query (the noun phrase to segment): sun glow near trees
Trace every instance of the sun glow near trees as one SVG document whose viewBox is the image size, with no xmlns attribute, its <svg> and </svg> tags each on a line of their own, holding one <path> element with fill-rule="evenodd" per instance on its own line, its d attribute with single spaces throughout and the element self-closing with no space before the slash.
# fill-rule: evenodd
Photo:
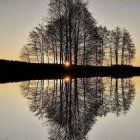
<svg viewBox="0 0 140 140">
<path fill-rule="evenodd" d="M 31 31 L 29 35 L 28 43 L 21 50 L 20 56 L 21 60 L 28 62 L 43 63 L 65 64 L 65 66 L 69 66 L 70 64 L 81 65 L 93 65 L 97 66 L 108 65 L 130 65 L 133 61 L 135 57 L 135 46 L 132 38 L 129 32 L 125 28 L 121 28 L 117 26 L 114 30 L 109 30 L 103 26 L 97 26 L 97 23 L 93 16 L 88 10 L 87 3 L 81 0 L 50 0 L 50 2 L 47 16 L 44 19 L 42 24 L 40 24 Z"/>
</svg>

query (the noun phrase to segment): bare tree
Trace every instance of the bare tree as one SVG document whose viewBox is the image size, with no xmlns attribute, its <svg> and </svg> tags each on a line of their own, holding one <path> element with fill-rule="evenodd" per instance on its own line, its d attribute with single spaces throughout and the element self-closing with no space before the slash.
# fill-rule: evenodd
<svg viewBox="0 0 140 140">
<path fill-rule="evenodd" d="M 112 49 L 114 49 L 115 63 L 117 66 L 119 63 L 119 53 L 121 46 L 122 39 L 122 35 L 120 27 L 116 27 L 112 32 L 112 43 L 114 48 Z"/>
<path fill-rule="evenodd" d="M 94 65 L 99 66 L 106 65 L 110 60 L 110 65 L 130 65 L 133 61 L 135 57 L 135 46 L 132 38 L 129 32 L 125 29 L 122 30 L 120 27 L 116 27 L 114 30 L 110 31 L 105 27 L 101 26 L 98 27 L 96 21 L 92 15 L 89 11 L 87 6 L 87 2 L 80 0 L 50 0 L 48 16 L 44 19 L 43 23 L 38 25 L 29 35 L 29 39 L 27 45 L 30 51 L 30 62 L 45 63 L 50 63 L 51 60 L 52 63 L 61 64 L 65 63 L 67 60 L 70 64 L 81 65 Z"/>
<path fill-rule="evenodd" d="M 99 41 L 99 45 L 98 49 L 99 53 L 99 58 L 100 62 L 99 60 L 99 65 L 103 65 L 106 61 L 106 57 L 109 57 L 105 55 L 107 54 L 107 50 L 109 47 L 109 33 L 110 33 L 107 28 L 108 27 L 104 27 L 100 26 L 98 27 L 98 31 L 100 38 L 98 39 Z"/>
<path fill-rule="evenodd" d="M 31 58 L 30 54 L 30 50 L 28 46 L 24 46 L 21 50 L 20 55 L 20 59 L 23 61 L 27 62 L 31 62 L 30 56 Z"/>
</svg>

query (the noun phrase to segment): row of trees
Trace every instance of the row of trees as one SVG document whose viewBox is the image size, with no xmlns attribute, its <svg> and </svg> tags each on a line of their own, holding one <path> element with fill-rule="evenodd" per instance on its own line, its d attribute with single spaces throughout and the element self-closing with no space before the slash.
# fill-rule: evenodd
<svg viewBox="0 0 140 140">
<path fill-rule="evenodd" d="M 34 113 L 38 118 L 43 120 L 43 124 L 47 126 L 51 126 L 49 132 L 49 139 L 52 140 L 56 139 L 61 140 L 63 139 L 68 140 L 85 140 L 88 134 L 97 121 L 97 118 L 107 116 L 108 113 L 112 113 L 117 116 L 124 115 L 130 110 L 132 104 L 135 97 L 135 85 L 131 79 L 120 79 L 106 78 L 97 77 L 93 78 L 88 79 L 84 78 L 79 79 L 75 78 L 75 79 L 69 81 L 60 79 L 58 80 L 50 80 L 46 81 L 42 80 L 34 81 L 29 81 L 23 82 L 20 86 L 21 90 L 21 94 L 28 100 L 30 111 Z"/>
<path fill-rule="evenodd" d="M 44 19 L 43 23 L 34 28 L 34 30 L 30 32 L 28 43 L 21 49 L 20 58 L 24 61 L 28 62 L 45 63 L 58 63 L 62 64 L 67 61 L 72 64 L 89 65 L 94 65 L 99 66 L 104 65 L 123 64 L 130 65 L 135 57 L 135 47 L 132 38 L 130 34 L 126 29 L 122 29 L 118 27 L 111 31 L 106 28 L 107 27 L 97 26 L 96 20 L 92 16 L 92 15 L 88 10 L 87 5 L 88 4 L 81 0 L 51 0 L 49 6 L 49 12 L 48 17 Z"/>
</svg>

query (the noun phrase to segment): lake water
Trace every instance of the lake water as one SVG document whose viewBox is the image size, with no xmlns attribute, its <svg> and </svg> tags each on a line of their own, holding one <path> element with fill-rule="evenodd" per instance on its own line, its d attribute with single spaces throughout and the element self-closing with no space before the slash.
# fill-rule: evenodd
<svg viewBox="0 0 140 140">
<path fill-rule="evenodd" d="M 71 79 L 67 76 L 62 80 L 47 80 L 45 81 L 41 80 L 20 82 L 18 83 L 12 83 L 0 84 L 0 140 L 83 140 L 140 140 L 140 92 L 140 77 L 130 78 L 124 79 L 102 78 L 98 77 L 94 78 L 89 78 Z"/>
</svg>

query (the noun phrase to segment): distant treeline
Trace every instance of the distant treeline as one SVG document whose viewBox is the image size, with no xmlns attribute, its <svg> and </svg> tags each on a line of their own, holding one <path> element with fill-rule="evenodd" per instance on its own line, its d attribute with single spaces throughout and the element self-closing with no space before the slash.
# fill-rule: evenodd
<svg viewBox="0 0 140 140">
<path fill-rule="evenodd" d="M 43 63 L 47 63 L 62 64 L 66 62 L 66 61 L 72 64 L 79 65 L 93 65 L 97 66 L 108 65 L 130 65 L 133 61 L 135 57 L 135 46 L 132 38 L 128 30 L 121 28 L 118 26 L 112 30 L 108 30 L 105 26 L 97 26 L 97 23 L 88 9 L 87 3 L 82 0 L 50 0 L 49 9 L 47 15 L 44 19 L 43 22 L 36 27 L 30 32 L 28 42 L 21 50 L 20 54 L 20 58 L 24 61 L 28 62 Z"/>
<path fill-rule="evenodd" d="M 62 64 L 50 64 L 34 63 L 15 61 L 0 60 L 0 83 L 10 82 L 14 82 L 30 80 L 54 79 L 66 79 L 64 78 L 68 76 L 72 79 L 77 78 L 99 77 L 113 77 L 118 79 L 121 78 L 127 78 L 135 76 L 140 76 L 140 67 L 136 67 L 123 65 L 105 66 L 90 66 L 74 65 L 66 66 Z"/>
</svg>

